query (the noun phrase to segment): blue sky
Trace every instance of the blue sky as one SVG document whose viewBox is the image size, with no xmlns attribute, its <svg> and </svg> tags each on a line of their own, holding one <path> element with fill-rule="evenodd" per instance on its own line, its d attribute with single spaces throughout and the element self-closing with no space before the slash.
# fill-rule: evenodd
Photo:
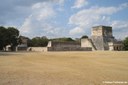
<svg viewBox="0 0 128 85">
<path fill-rule="evenodd" d="M 30 37 L 31 38 L 37 36 L 46 36 L 49 38 L 62 37 L 66 37 L 79 38 L 83 35 L 86 35 L 91 36 L 91 30 L 93 26 L 101 25 L 112 26 L 113 28 L 113 34 L 116 38 L 121 39 L 125 38 L 128 34 L 128 0 L 1 0 L 0 7 L 0 25 L 5 26 L 13 26 L 19 29 L 21 34 L 21 35 Z"/>
</svg>

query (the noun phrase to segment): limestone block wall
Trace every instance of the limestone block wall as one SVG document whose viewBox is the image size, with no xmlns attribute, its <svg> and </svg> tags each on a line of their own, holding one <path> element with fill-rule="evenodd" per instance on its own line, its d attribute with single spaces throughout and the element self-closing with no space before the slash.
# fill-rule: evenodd
<svg viewBox="0 0 128 85">
<path fill-rule="evenodd" d="M 109 50 L 109 46 L 107 37 L 99 36 L 91 36 L 92 41 L 94 44 L 97 50 Z"/>
<path fill-rule="evenodd" d="M 48 51 L 91 51 L 92 49 L 92 47 L 81 47 L 81 44 L 78 42 L 61 42 L 53 41 L 49 41 L 47 48 Z"/>
<path fill-rule="evenodd" d="M 48 51 L 47 47 L 30 47 L 26 50 L 29 51 L 41 52 L 47 52 Z"/>
<path fill-rule="evenodd" d="M 92 32 L 91 36 L 92 35 L 95 36 L 99 36 L 103 35 L 103 32 L 102 27 L 98 27 L 97 29 L 97 27 L 93 27 Z"/>
<path fill-rule="evenodd" d="M 77 48 L 81 47 L 80 44 L 81 43 L 73 42 L 52 42 L 51 44 L 51 48 L 52 47 L 65 48 Z"/>
<path fill-rule="evenodd" d="M 48 51 L 92 51 L 92 48 L 90 47 L 48 47 Z"/>
<path fill-rule="evenodd" d="M 91 39 L 86 38 L 82 38 L 84 39 L 81 39 L 81 47 L 85 47 L 92 48 L 92 50 L 96 50 L 96 49 Z"/>
<path fill-rule="evenodd" d="M 105 37 L 103 37 L 103 40 L 104 50 L 109 50 L 109 43 L 107 38 Z"/>
<path fill-rule="evenodd" d="M 18 47 L 17 50 L 20 51 L 27 51 L 27 47 Z"/>
<path fill-rule="evenodd" d="M 102 36 L 92 36 L 91 38 L 93 43 L 94 43 L 95 46 L 97 50 L 104 50 L 104 41 Z"/>
<path fill-rule="evenodd" d="M 112 51 L 114 50 L 114 46 L 113 42 L 109 42 L 108 44 L 109 46 L 109 50 Z"/>
<path fill-rule="evenodd" d="M 27 51 L 27 47 L 28 49 L 27 44 L 22 44 L 17 46 L 17 51 Z"/>
<path fill-rule="evenodd" d="M 52 41 L 49 41 L 47 47 L 52 47 Z"/>
<path fill-rule="evenodd" d="M 81 47 L 92 47 L 92 46 L 88 38 L 83 38 L 85 39 L 81 39 Z"/>
<path fill-rule="evenodd" d="M 92 32 L 92 36 L 110 36 L 108 37 L 113 36 L 112 33 L 112 27 L 108 26 L 95 26 L 94 28 L 93 26 Z"/>
</svg>

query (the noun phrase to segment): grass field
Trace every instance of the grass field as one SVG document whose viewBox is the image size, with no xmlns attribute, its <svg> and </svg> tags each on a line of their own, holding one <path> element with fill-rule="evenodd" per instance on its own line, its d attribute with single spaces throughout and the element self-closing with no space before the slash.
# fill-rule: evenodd
<svg viewBox="0 0 128 85">
<path fill-rule="evenodd" d="M 21 53 L 0 53 L 0 85 L 128 85 L 128 52 L 114 52 L 103 51 L 99 52 L 43 52 Z M 106 82 L 109 81 L 109 83 Z M 120 83 L 123 82 L 122 84 Z"/>
</svg>

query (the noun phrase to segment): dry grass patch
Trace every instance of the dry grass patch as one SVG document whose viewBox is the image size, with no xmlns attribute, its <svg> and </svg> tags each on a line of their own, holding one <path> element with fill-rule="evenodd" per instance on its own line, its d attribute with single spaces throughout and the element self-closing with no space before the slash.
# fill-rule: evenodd
<svg viewBox="0 0 128 85">
<path fill-rule="evenodd" d="M 108 85 L 103 83 L 103 81 L 127 81 L 128 83 L 128 52 L 108 52 L 102 51 L 104 52 L 100 52 L 96 51 L 98 52 L 43 52 L 23 53 L 9 53 L 1 55 L 0 56 L 0 85 Z M 112 84 L 107 84 L 110 85 L 114 85 Z M 121 84 L 116 84 L 119 85 Z"/>
</svg>

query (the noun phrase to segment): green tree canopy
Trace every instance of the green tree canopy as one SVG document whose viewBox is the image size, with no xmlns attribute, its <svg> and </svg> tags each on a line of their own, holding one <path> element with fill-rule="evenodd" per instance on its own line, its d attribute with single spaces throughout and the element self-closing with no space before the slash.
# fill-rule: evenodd
<svg viewBox="0 0 128 85">
<path fill-rule="evenodd" d="M 5 27 L 1 26 L 0 27 L 0 50 L 4 50 L 2 49 L 8 44 L 8 40 L 7 29 Z"/>
<path fill-rule="evenodd" d="M 128 50 L 128 38 L 127 36 L 123 42 L 124 46 L 124 50 Z"/>
<path fill-rule="evenodd" d="M 12 27 L 6 27 L 8 28 L 1 26 L 0 27 L 0 50 L 3 50 L 7 45 L 11 45 L 11 48 L 13 51 L 18 44 L 17 39 L 18 41 L 19 32 L 16 28 Z"/>
<path fill-rule="evenodd" d="M 42 37 L 35 37 L 28 41 L 28 46 L 40 47 L 44 47 L 47 46 L 48 42 L 48 38 L 44 36 Z"/>
</svg>

